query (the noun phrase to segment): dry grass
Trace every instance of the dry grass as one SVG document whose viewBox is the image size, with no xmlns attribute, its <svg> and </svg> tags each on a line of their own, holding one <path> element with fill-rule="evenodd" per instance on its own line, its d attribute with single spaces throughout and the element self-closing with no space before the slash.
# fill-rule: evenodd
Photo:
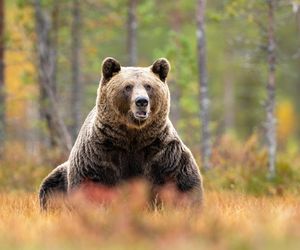
<svg viewBox="0 0 300 250">
<path fill-rule="evenodd" d="M 300 197 L 291 196 L 279 197 L 262 197 L 258 198 L 248 195 L 225 191 L 217 192 L 210 191 L 206 192 L 205 206 L 201 212 L 171 207 L 166 207 L 160 211 L 151 211 L 145 206 L 144 191 L 143 185 L 135 185 L 134 189 L 125 189 L 106 207 L 94 204 L 73 202 L 73 209 L 64 206 L 48 213 L 40 213 L 37 200 L 36 193 L 0 193 L 0 249 L 153 249 L 288 249 L 300 249 Z"/>
<path fill-rule="evenodd" d="M 269 180 L 266 176 L 266 161 L 265 152 L 258 149 L 256 137 L 251 137 L 245 145 L 225 136 L 213 154 L 214 170 L 204 174 L 204 185 L 206 189 L 205 205 L 201 211 L 194 211 L 182 208 L 165 205 L 163 209 L 155 211 L 148 208 L 146 194 L 147 189 L 143 183 L 136 183 L 125 186 L 120 190 L 90 190 L 89 186 L 85 191 L 92 200 L 105 200 L 109 204 L 103 205 L 88 202 L 81 195 L 75 196 L 67 206 L 57 202 L 58 208 L 46 213 L 41 213 L 38 205 L 37 194 L 32 191 L 37 189 L 43 177 L 49 173 L 51 167 L 56 165 L 50 161 L 45 167 L 38 159 L 26 158 L 26 154 L 14 146 L 6 154 L 6 158 L 0 162 L 0 249 L 50 249 L 106 249 L 164 249 L 223 249 L 300 249 L 300 174 L 299 155 L 292 155 L 284 154 L 278 157 L 277 176 L 274 180 Z M 173 199 L 171 194 L 166 193 L 166 199 Z"/>
</svg>

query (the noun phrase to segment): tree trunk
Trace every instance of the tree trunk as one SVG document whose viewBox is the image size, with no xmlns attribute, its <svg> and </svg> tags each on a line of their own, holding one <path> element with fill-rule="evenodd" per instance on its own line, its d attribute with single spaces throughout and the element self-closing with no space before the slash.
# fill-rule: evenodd
<svg viewBox="0 0 300 250">
<path fill-rule="evenodd" d="M 55 95 L 56 95 L 57 89 L 57 57 L 58 43 L 58 39 L 59 33 L 58 35 L 59 27 L 59 20 L 60 8 L 58 0 L 53 2 L 52 17 L 53 27 L 51 31 L 52 31 L 51 43 L 51 47 L 53 56 L 53 64 L 52 83 L 52 88 Z"/>
<path fill-rule="evenodd" d="M 276 150 L 277 146 L 276 131 L 276 127 L 275 106 L 275 71 L 276 57 L 275 50 L 276 48 L 274 31 L 275 23 L 274 16 L 275 4 L 275 0 L 267 0 L 268 10 L 268 63 L 269 67 L 267 89 L 266 114 L 266 135 L 269 157 L 269 161 L 268 165 L 269 169 L 269 174 L 271 178 L 275 176 L 276 172 Z"/>
<path fill-rule="evenodd" d="M 72 145 L 71 138 L 63 121 L 60 115 L 59 110 L 57 105 L 57 101 L 55 93 L 55 88 L 54 84 L 53 79 L 55 79 L 53 75 L 55 71 L 55 61 L 56 63 L 55 54 L 56 54 L 51 45 L 50 33 L 51 29 L 51 22 L 49 17 L 42 11 L 40 0 L 36 0 L 34 5 L 35 9 L 36 26 L 37 38 L 37 49 L 39 61 L 39 78 L 41 98 L 41 110 L 44 114 L 43 115 L 47 122 L 47 124 L 50 134 L 51 140 L 53 144 L 57 144 L 65 150 L 70 150 Z"/>
<path fill-rule="evenodd" d="M 56 96 L 57 86 L 56 80 L 57 74 L 57 56 L 58 34 L 58 27 L 59 5 L 56 0 L 53 4 L 53 8 L 51 12 L 51 15 L 53 26 L 51 29 L 51 24 L 49 18 L 46 22 L 48 21 L 49 30 L 47 36 L 47 54 L 49 54 L 49 58 L 52 70 L 50 74 L 51 81 L 50 82 L 50 86 L 54 96 Z M 40 94 L 39 98 L 40 110 L 40 118 L 46 121 L 47 126 L 49 134 L 49 138 L 45 138 L 43 133 L 39 136 L 41 136 L 40 141 L 50 141 L 51 148 L 54 148 L 59 145 L 59 135 L 58 137 L 59 132 L 57 130 L 50 105 L 49 98 L 45 89 L 44 89 L 40 83 Z M 44 81 L 42 76 L 39 74 L 40 82 Z M 40 25 L 44 25 L 42 22 Z"/>
<path fill-rule="evenodd" d="M 207 69 L 206 65 L 207 61 L 206 56 L 206 46 L 205 23 L 204 19 L 206 0 L 198 0 L 197 5 L 197 12 L 196 16 L 197 22 L 197 32 L 198 66 L 200 85 L 199 87 L 200 91 L 199 95 L 200 99 L 200 117 L 202 125 L 201 133 L 202 137 L 201 145 L 202 161 L 203 166 L 206 171 L 211 168 L 210 158 L 211 156 L 211 143 L 209 127 L 209 108 L 210 102 L 208 94 L 208 86 Z"/>
<path fill-rule="evenodd" d="M 4 66 L 5 68 L 4 61 L 5 39 L 4 30 L 4 21 L 5 23 L 4 17 L 5 19 L 4 13 L 5 15 L 4 6 L 4 1 L 6 0 L 0 0 L 0 158 L 2 157 L 4 148 L 5 136 L 5 95 L 4 82 L 5 78 L 4 73 Z"/>
<path fill-rule="evenodd" d="M 137 1 L 139 0 L 127 0 L 129 1 L 128 6 L 128 18 L 127 23 L 128 29 L 127 36 L 128 34 L 127 40 L 128 60 L 129 67 L 130 66 L 135 66 L 137 62 L 137 26 L 136 13 Z"/>
<path fill-rule="evenodd" d="M 71 30 L 72 32 L 71 37 L 72 35 L 71 46 L 71 55 L 72 77 L 72 92 L 71 101 L 72 127 L 71 125 L 72 130 L 72 134 L 73 142 L 76 138 L 81 124 L 81 116 L 82 94 L 82 81 L 80 67 L 80 50 L 81 46 L 80 35 L 81 28 L 80 5 L 80 0 L 73 0 L 73 7 L 72 14 L 73 18 Z"/>
</svg>

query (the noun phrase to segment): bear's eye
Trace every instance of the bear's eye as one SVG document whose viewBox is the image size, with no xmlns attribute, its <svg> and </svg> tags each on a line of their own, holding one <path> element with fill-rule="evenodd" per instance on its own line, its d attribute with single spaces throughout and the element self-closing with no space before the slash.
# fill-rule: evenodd
<svg viewBox="0 0 300 250">
<path fill-rule="evenodd" d="M 132 90 L 133 86 L 131 85 L 126 85 L 125 88 L 126 91 L 129 92 Z"/>
<path fill-rule="evenodd" d="M 151 85 L 147 84 L 146 83 L 145 88 L 148 92 L 149 91 L 152 89 Z"/>
</svg>

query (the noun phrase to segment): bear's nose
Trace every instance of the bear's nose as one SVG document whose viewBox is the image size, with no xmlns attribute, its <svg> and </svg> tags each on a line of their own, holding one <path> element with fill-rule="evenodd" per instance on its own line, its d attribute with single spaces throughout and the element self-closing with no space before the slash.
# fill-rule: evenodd
<svg viewBox="0 0 300 250">
<path fill-rule="evenodd" d="M 137 107 L 147 107 L 149 102 L 148 98 L 146 97 L 138 97 L 135 99 L 135 103 Z"/>
</svg>

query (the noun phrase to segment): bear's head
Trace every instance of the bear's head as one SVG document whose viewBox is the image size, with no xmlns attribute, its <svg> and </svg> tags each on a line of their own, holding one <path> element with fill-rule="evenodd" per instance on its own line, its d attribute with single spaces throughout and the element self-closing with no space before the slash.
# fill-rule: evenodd
<svg viewBox="0 0 300 250">
<path fill-rule="evenodd" d="M 147 125 L 159 122 L 164 123 L 168 117 L 170 102 L 170 95 L 166 80 L 170 67 L 169 62 L 163 58 L 157 60 L 149 67 L 122 67 L 116 59 L 109 57 L 104 60 L 102 64 L 102 75 L 98 92 L 97 106 L 100 119 L 103 121 L 125 125 L 130 128 L 141 129 Z"/>
</svg>

